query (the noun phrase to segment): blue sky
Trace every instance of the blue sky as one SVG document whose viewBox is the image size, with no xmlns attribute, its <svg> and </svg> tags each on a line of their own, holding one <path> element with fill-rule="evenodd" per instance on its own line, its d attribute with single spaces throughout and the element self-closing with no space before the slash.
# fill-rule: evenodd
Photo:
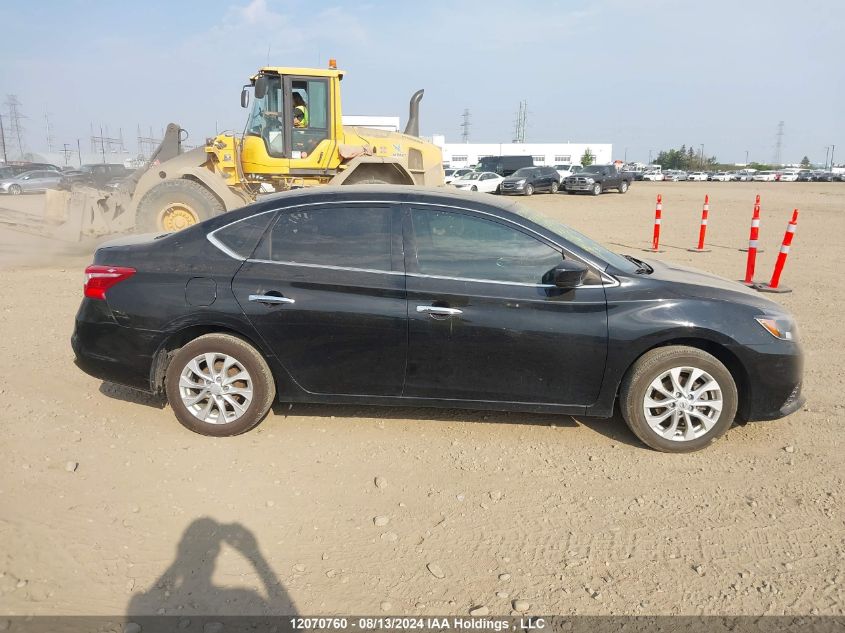
<svg viewBox="0 0 845 633">
<path fill-rule="evenodd" d="M 845 159 L 845 87 L 843 80 L 845 9 L 838 0 L 728 2 L 721 0 L 686 2 L 668 0 L 535 2 L 460 1 L 331 3 L 272 0 L 97 2 L 43 0 L 5 10 L 0 51 L 0 99 L 15 93 L 24 105 L 27 149 L 45 150 L 44 112 L 49 112 L 55 142 L 88 145 L 90 124 L 107 126 L 114 136 L 120 127 L 134 152 L 136 128 L 160 130 L 170 121 L 179 122 L 197 142 L 219 129 L 242 129 L 246 114 L 239 106 L 239 91 L 247 76 L 269 59 L 272 65 L 324 66 L 330 56 L 348 73 L 343 82 L 344 113 L 407 116 L 407 100 L 416 88 L 426 88 L 421 119 L 422 134 L 442 133 L 455 142 L 460 138 L 461 112 L 470 108 L 472 142 L 510 141 L 520 99 L 529 102 L 527 141 L 612 142 L 616 157 L 647 160 L 649 150 L 704 143 L 706 153 L 727 161 L 772 159 L 778 121 L 784 120 L 783 159 L 824 161 L 825 147 L 835 143 L 838 157 Z"/>
</svg>

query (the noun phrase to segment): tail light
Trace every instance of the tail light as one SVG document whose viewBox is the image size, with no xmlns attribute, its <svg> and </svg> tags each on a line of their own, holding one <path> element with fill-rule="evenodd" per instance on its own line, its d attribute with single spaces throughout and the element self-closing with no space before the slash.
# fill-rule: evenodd
<svg viewBox="0 0 845 633">
<path fill-rule="evenodd" d="M 97 265 L 90 265 L 85 270 L 84 296 L 92 299 L 105 300 L 105 292 L 115 285 L 129 278 L 136 273 L 136 269 L 129 267 L 120 267 Z"/>
</svg>

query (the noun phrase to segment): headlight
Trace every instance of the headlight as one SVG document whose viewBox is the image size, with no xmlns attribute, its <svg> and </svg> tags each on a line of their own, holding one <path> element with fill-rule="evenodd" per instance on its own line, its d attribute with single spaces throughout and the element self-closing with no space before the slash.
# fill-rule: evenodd
<svg viewBox="0 0 845 633">
<path fill-rule="evenodd" d="M 754 319 L 773 336 L 781 340 L 787 340 L 792 341 L 797 340 L 797 334 L 795 322 L 791 317 L 785 316 L 774 317 L 772 316 L 759 316 Z"/>
<path fill-rule="evenodd" d="M 593 183 L 594 181 L 594 179 L 590 177 L 587 177 L 586 180 L 587 183 Z"/>
</svg>

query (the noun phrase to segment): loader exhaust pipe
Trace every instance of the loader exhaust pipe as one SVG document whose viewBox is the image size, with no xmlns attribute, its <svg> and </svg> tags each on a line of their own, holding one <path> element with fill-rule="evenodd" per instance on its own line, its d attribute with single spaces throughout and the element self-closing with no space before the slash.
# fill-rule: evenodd
<svg viewBox="0 0 845 633">
<path fill-rule="evenodd" d="M 403 134 L 419 137 L 419 103 L 423 97 L 424 93 L 424 89 L 420 89 L 413 94 L 410 100 L 409 109 L 409 117 Z"/>
</svg>

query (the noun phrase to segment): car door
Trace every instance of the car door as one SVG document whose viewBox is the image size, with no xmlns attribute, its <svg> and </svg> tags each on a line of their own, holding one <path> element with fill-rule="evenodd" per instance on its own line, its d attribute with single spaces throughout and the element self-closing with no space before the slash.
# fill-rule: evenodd
<svg viewBox="0 0 845 633">
<path fill-rule="evenodd" d="M 599 275 L 593 272 L 585 286 L 563 292 L 547 282 L 544 276 L 562 260 L 561 249 L 528 230 L 481 212 L 423 205 L 406 205 L 404 222 L 409 324 L 407 369 L 403 396 L 470 401 L 570 404 L 573 414 L 597 398 L 604 370 L 607 344 L 607 322 L 605 292 Z"/>
<path fill-rule="evenodd" d="M 232 289 L 243 311 L 293 379 L 306 391 L 321 394 L 400 396 L 402 387 L 407 352 L 407 315 L 400 221 L 394 216 L 399 212 L 388 204 L 350 204 L 311 205 L 282 209 L 252 255 L 233 278 Z"/>
</svg>

